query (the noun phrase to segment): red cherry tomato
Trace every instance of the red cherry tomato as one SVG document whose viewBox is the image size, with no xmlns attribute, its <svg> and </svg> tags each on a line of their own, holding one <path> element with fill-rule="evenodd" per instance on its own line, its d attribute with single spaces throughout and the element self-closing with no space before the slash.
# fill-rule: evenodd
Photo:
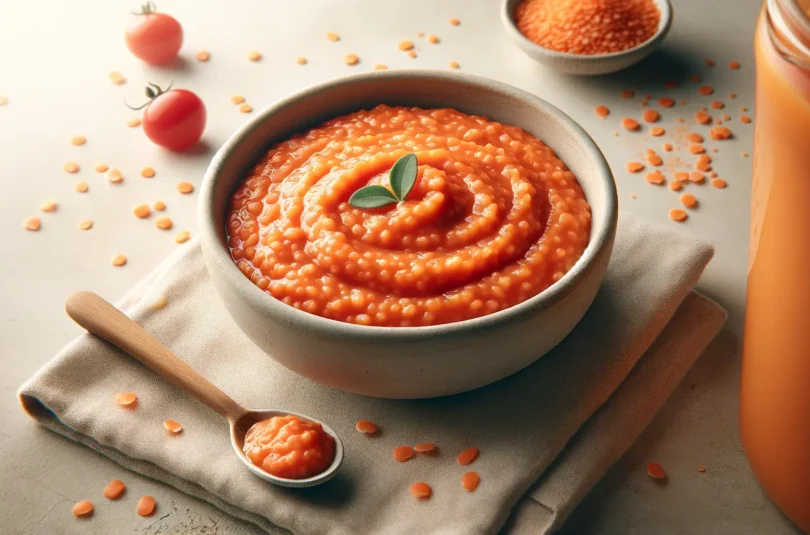
<svg viewBox="0 0 810 535">
<path fill-rule="evenodd" d="M 157 65 L 169 63 L 176 58 L 183 41 L 183 30 L 178 21 L 169 15 L 157 12 L 154 4 L 150 2 L 142 6 L 137 20 L 126 29 L 125 36 L 127 46 L 134 55 L 145 62 Z"/>
<path fill-rule="evenodd" d="M 173 151 L 181 151 L 190 147 L 197 143 L 203 133 L 206 121 L 206 111 L 202 100 L 193 92 L 183 89 L 178 89 L 163 91 L 159 90 L 147 90 L 147 94 L 153 97 L 150 103 L 146 107 L 142 121 L 143 129 L 149 139 L 158 145 Z"/>
</svg>

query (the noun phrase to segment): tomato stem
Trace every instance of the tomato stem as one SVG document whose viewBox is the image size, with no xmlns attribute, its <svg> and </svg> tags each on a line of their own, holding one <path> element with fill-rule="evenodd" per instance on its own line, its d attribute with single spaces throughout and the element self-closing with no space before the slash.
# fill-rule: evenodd
<svg viewBox="0 0 810 535">
<path fill-rule="evenodd" d="M 130 12 L 134 15 L 140 16 L 142 15 L 147 16 L 153 14 L 157 11 L 157 6 L 152 2 L 150 1 L 145 4 L 140 5 L 142 11 L 138 12 Z"/>
<path fill-rule="evenodd" d="M 133 107 L 125 102 L 124 103 L 127 107 L 134 111 L 138 111 L 144 108 L 150 104 L 153 100 L 161 95 L 170 91 L 173 85 L 174 81 L 173 81 L 164 89 L 154 83 L 148 81 L 147 86 L 145 89 L 145 94 L 149 100 L 141 106 L 137 107 Z"/>
</svg>

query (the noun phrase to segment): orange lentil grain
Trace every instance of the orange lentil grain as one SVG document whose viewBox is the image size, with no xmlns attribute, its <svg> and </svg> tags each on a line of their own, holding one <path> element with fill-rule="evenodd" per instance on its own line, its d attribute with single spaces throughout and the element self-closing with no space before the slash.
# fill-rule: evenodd
<svg viewBox="0 0 810 535">
<path fill-rule="evenodd" d="M 74 516 L 79 517 L 88 517 L 92 515 L 94 510 L 93 504 L 89 501 L 80 501 L 74 504 L 72 508 L 72 512 Z"/>
<path fill-rule="evenodd" d="M 153 210 L 161 211 L 165 210 L 166 206 L 166 204 L 161 200 L 156 200 L 152 205 Z"/>
<path fill-rule="evenodd" d="M 120 480 L 112 480 L 104 487 L 103 491 L 103 495 L 107 498 L 113 500 L 119 499 L 123 494 L 126 489 L 126 486 L 124 482 Z"/>
<path fill-rule="evenodd" d="M 621 98 L 626 99 L 631 99 L 635 95 L 635 91 L 631 89 L 624 89 L 620 94 Z"/>
<path fill-rule="evenodd" d="M 694 117 L 697 122 L 704 125 L 709 124 L 713 121 L 712 120 L 711 116 L 706 113 L 701 111 L 702 112 L 697 112 Z"/>
<path fill-rule="evenodd" d="M 140 173 L 142 177 L 147 178 L 153 178 L 156 174 L 154 169 L 150 166 L 146 166 L 141 169 Z"/>
<path fill-rule="evenodd" d="M 263 58 L 262 57 L 261 53 L 257 50 L 255 50 L 255 49 L 248 52 L 247 57 L 250 61 L 255 62 L 259 61 Z"/>
<path fill-rule="evenodd" d="M 650 134 L 655 137 L 659 137 L 664 135 L 666 132 L 664 128 L 656 126 L 657 127 L 653 127 L 650 131 Z"/>
<path fill-rule="evenodd" d="M 659 113 L 653 109 L 648 109 L 643 112 L 642 117 L 645 122 L 649 123 L 653 123 L 658 121 L 660 117 Z"/>
<path fill-rule="evenodd" d="M 637 198 L 636 194 L 632 193 L 628 196 L 632 199 L 636 199 Z"/>
<path fill-rule="evenodd" d="M 177 184 L 177 190 L 182 194 L 188 194 L 194 192 L 194 185 L 190 182 L 186 181 L 182 181 Z"/>
<path fill-rule="evenodd" d="M 0 106 L 4 106 L 8 104 L 9 100 L 8 97 L 0 95 Z"/>
<path fill-rule="evenodd" d="M 147 495 L 141 497 L 138 501 L 136 507 L 136 511 L 138 515 L 143 516 L 148 516 L 152 515 L 155 509 L 156 505 L 155 499 L 151 496 Z"/>
<path fill-rule="evenodd" d="M 453 26 L 459 26 L 460 24 L 460 20 L 457 18 L 450 18 L 449 20 L 449 24 Z"/>
<path fill-rule="evenodd" d="M 171 435 L 176 435 L 182 432 L 183 428 L 181 424 L 174 420 L 168 419 L 163 422 L 164 427 Z"/>
<path fill-rule="evenodd" d="M 424 36 L 425 38 L 425 33 L 421 31 L 417 32 L 417 37 L 423 38 Z"/>
<path fill-rule="evenodd" d="M 408 57 L 414 59 L 418 56 L 414 50 L 411 50 L 407 52 Z"/>
<path fill-rule="evenodd" d="M 74 184 L 74 191 L 78 192 L 79 193 L 85 193 L 89 191 L 89 186 L 86 182 L 82 181 L 79 181 Z"/>
<path fill-rule="evenodd" d="M 724 114 L 722 117 L 723 120 L 726 121 L 731 120 L 731 116 L 727 114 Z"/>
<path fill-rule="evenodd" d="M 693 154 L 701 154 L 705 153 L 705 148 L 703 145 L 699 144 L 690 144 L 689 147 L 689 152 Z"/>
<path fill-rule="evenodd" d="M 116 85 L 120 85 L 126 82 L 124 77 L 120 72 L 116 71 L 113 71 L 108 74 L 109 79 L 112 83 Z"/>
<path fill-rule="evenodd" d="M 711 170 L 711 166 L 709 162 L 702 161 L 698 161 L 695 166 L 696 169 L 700 171 L 707 172 Z"/>
<path fill-rule="evenodd" d="M 346 65 L 353 66 L 359 63 L 359 58 L 356 54 L 352 53 L 351 53 L 344 55 L 344 62 Z"/>
<path fill-rule="evenodd" d="M 662 165 L 663 161 L 662 161 L 661 157 L 654 153 L 650 154 L 649 153 L 646 157 L 647 162 L 654 166 L 658 166 Z"/>
<path fill-rule="evenodd" d="M 72 145 L 77 146 L 81 146 L 85 144 L 86 144 L 87 140 L 85 136 L 81 135 L 76 135 L 72 137 L 71 137 L 70 141 Z"/>
<path fill-rule="evenodd" d="M 673 148 L 672 144 L 668 143 L 664 143 L 662 146 L 663 150 L 670 152 L 674 149 Z"/>
<path fill-rule="evenodd" d="M 623 118 L 622 121 L 622 126 L 626 129 L 630 131 L 635 131 L 639 129 L 640 125 L 635 119 L 629 118 Z"/>
<path fill-rule="evenodd" d="M 130 407 L 137 403 L 137 395 L 133 392 L 121 392 L 115 396 L 115 401 L 119 406 L 126 407 Z M 121 254 L 117 256 L 122 256 Z"/>
<path fill-rule="evenodd" d="M 722 101 L 720 101 L 714 100 L 716 101 L 712 101 L 711 106 L 712 108 L 717 109 L 722 109 L 726 106 L 725 105 Z"/>
<path fill-rule="evenodd" d="M 230 97 L 230 101 L 234 104 L 237 105 L 242 103 L 245 102 L 245 98 L 241 95 L 234 95 Z"/>
<path fill-rule="evenodd" d="M 409 488 L 409 492 L 414 498 L 421 499 L 427 499 L 431 497 L 432 491 L 431 486 L 424 482 L 418 482 L 412 484 Z"/>
<path fill-rule="evenodd" d="M 435 450 L 435 446 L 432 442 L 428 442 L 426 443 L 421 443 L 414 446 L 414 451 L 422 453 L 431 452 Z"/>
<path fill-rule="evenodd" d="M 457 69 L 461 68 L 460 67 L 459 63 L 455 61 L 451 61 L 449 64 L 450 68 Z"/>
<path fill-rule="evenodd" d="M 735 70 L 739 70 L 741 66 L 740 63 L 739 63 L 735 61 L 731 61 L 728 66 L 729 66 L 730 69 Z"/>
<path fill-rule="evenodd" d="M 708 85 L 703 85 L 698 88 L 698 92 L 700 95 L 707 96 L 711 95 L 715 92 L 714 91 L 713 87 Z"/>
<path fill-rule="evenodd" d="M 705 177 L 704 173 L 697 171 L 693 171 L 689 173 L 689 180 L 694 183 L 701 184 L 705 182 Z"/>
<path fill-rule="evenodd" d="M 83 220 L 78 223 L 78 228 L 83 231 L 89 230 L 91 229 L 93 225 L 93 221 L 91 220 Z"/>
<path fill-rule="evenodd" d="M 108 165 L 103 163 L 100 163 L 95 166 L 95 171 L 99 173 L 103 173 L 107 171 L 109 169 Z"/>
<path fill-rule="evenodd" d="M 682 171 L 678 171 L 674 173 L 674 176 L 677 181 L 684 182 L 689 180 L 689 173 L 687 172 Z"/>
<path fill-rule="evenodd" d="M 73 174 L 79 171 L 79 166 L 76 162 L 72 161 L 68 161 L 63 164 L 63 169 L 65 172 Z"/>
<path fill-rule="evenodd" d="M 688 218 L 688 214 L 684 210 L 680 209 L 671 209 L 669 212 L 669 216 L 671 220 L 678 222 L 683 222 Z"/>
<path fill-rule="evenodd" d="M 740 122 L 743 123 L 748 124 L 752 122 L 751 118 L 745 115 L 742 115 L 740 118 Z"/>
<path fill-rule="evenodd" d="M 693 143 L 701 143 L 705 140 L 704 139 L 702 135 L 698 133 L 691 132 L 685 135 L 687 140 Z"/>
<path fill-rule="evenodd" d="M 403 40 L 398 43 L 398 49 L 402 51 L 406 51 L 410 50 L 414 48 L 414 45 L 412 41 L 408 40 Z"/>
<path fill-rule="evenodd" d="M 333 32 L 327 32 L 326 37 L 329 41 L 336 42 L 340 40 L 340 37 L 337 33 Z"/>
<path fill-rule="evenodd" d="M 685 119 L 679 117 L 675 120 L 679 123 L 684 123 L 685 121 Z"/>
<path fill-rule="evenodd" d="M 111 261 L 112 265 L 116 267 L 120 267 L 124 266 L 127 262 L 127 257 L 122 254 L 118 254 L 113 257 Z"/>
<path fill-rule="evenodd" d="M 644 100 L 641 102 L 641 106 L 645 107 L 649 105 L 648 102 L 649 101 Z"/>
<path fill-rule="evenodd" d="M 204 49 L 200 49 L 202 50 L 197 51 L 195 55 L 196 60 L 200 62 L 205 62 L 209 61 L 210 57 L 210 52 Z"/>
<path fill-rule="evenodd" d="M 732 133 L 730 129 L 726 127 L 717 127 L 710 129 L 709 134 L 712 140 L 726 140 L 732 137 Z"/>
<path fill-rule="evenodd" d="M 143 219 L 148 218 L 151 214 L 151 210 L 148 204 L 139 204 L 133 207 L 132 212 L 137 218 Z"/>
<path fill-rule="evenodd" d="M 650 477 L 661 480 L 667 477 L 665 472 L 663 468 L 660 464 L 651 462 L 647 466 L 647 472 Z M 686 213 L 679 209 L 675 209 L 670 211 L 670 215 L 674 220 L 679 221 L 686 219 Z M 683 212 L 683 217 L 679 219 L 674 217 L 673 216 L 673 212 Z M 679 216 L 681 214 L 675 214 Z"/>
<path fill-rule="evenodd" d="M 603 105 L 598 105 L 600 106 L 596 106 L 594 110 L 596 114 L 600 117 L 604 119 L 605 118 L 610 114 L 610 111 L 608 107 Z"/>
<path fill-rule="evenodd" d="M 655 185 L 663 185 L 667 182 L 664 176 L 660 171 L 657 170 L 647 174 L 645 178 L 648 183 Z"/>
<path fill-rule="evenodd" d="M 250 113 L 254 110 L 253 109 L 251 105 L 247 103 L 241 103 L 239 107 L 239 111 L 242 113 L 246 114 Z"/>
<path fill-rule="evenodd" d="M 114 168 L 110 168 L 105 174 L 105 176 L 109 182 L 116 184 L 123 182 L 123 175 L 119 170 Z"/>
<path fill-rule="evenodd" d="M 702 464 L 698 464 L 697 466 L 696 464 L 696 470 L 701 473 L 703 473 L 706 471 L 706 467 Z"/>
<path fill-rule="evenodd" d="M 746 152 L 742 152 L 741 155 L 743 158 L 747 158 L 749 155 L 750 154 Z"/>
<path fill-rule="evenodd" d="M 377 429 L 377 425 L 369 420 L 361 420 L 356 423 L 355 427 L 357 431 L 366 434 L 372 434 L 376 433 Z"/>
<path fill-rule="evenodd" d="M 713 178 L 711 181 L 711 185 L 716 188 L 721 189 L 725 188 L 727 187 L 727 183 L 724 179 L 720 178 Z"/>
<path fill-rule="evenodd" d="M 748 110 L 749 109 L 745 106 L 741 106 L 740 109 L 743 112 L 747 112 Z"/>
<path fill-rule="evenodd" d="M 127 126 L 131 128 L 135 128 L 141 125 L 141 120 L 138 118 L 134 118 L 127 121 Z"/>
<path fill-rule="evenodd" d="M 706 59 L 705 62 L 706 65 L 710 67 L 711 67 L 715 66 L 715 62 L 711 59 Z"/>
<path fill-rule="evenodd" d="M 375 64 L 373 68 L 375 69 L 373 70 L 386 70 L 388 69 L 387 65 L 383 64 Z"/>
<path fill-rule="evenodd" d="M 155 225 L 158 229 L 165 230 L 170 230 L 173 226 L 172 219 L 166 216 L 162 216 L 155 220 Z"/>
<path fill-rule="evenodd" d="M 697 206 L 698 202 L 694 195 L 689 193 L 685 193 L 680 196 L 680 202 L 686 207 L 692 209 Z"/>
<path fill-rule="evenodd" d="M 302 56 L 296 58 L 296 63 L 299 65 L 306 65 L 308 62 L 307 58 Z"/>
<path fill-rule="evenodd" d="M 190 231 L 186 230 L 184 230 L 175 235 L 175 242 L 179 244 L 181 244 L 187 242 L 190 238 Z"/>
<path fill-rule="evenodd" d="M 675 105 L 675 100 L 669 97 L 662 97 L 658 99 L 658 104 L 663 107 L 668 108 L 674 107 Z"/>
<path fill-rule="evenodd" d="M 23 226 L 26 230 L 31 231 L 36 231 L 40 230 L 41 226 L 41 220 L 37 217 L 27 217 L 23 222 Z"/>
<path fill-rule="evenodd" d="M 692 75 L 687 79 L 692 83 L 698 83 L 701 81 L 701 77 L 698 75 Z"/>
<path fill-rule="evenodd" d="M 738 98 L 737 97 L 737 94 L 733 92 L 729 93 L 729 98 L 734 99 Z"/>
<path fill-rule="evenodd" d="M 44 201 L 40 206 L 40 210 L 44 212 L 53 212 L 57 209 L 58 203 L 55 199 L 51 199 L 49 198 Z"/>
<path fill-rule="evenodd" d="M 414 453 L 412 448 L 409 446 L 399 446 L 393 449 L 393 457 L 396 461 L 400 462 L 404 462 L 412 458 Z"/>
<path fill-rule="evenodd" d="M 644 164 L 643 164 L 639 162 L 631 161 L 626 164 L 626 168 L 628 172 L 633 173 L 637 173 L 641 171 L 645 168 Z"/>
<path fill-rule="evenodd" d="M 480 477 L 478 473 L 472 471 L 470 472 L 466 472 L 462 475 L 461 482 L 463 488 L 469 492 L 472 492 L 476 489 L 480 482 Z"/>
<path fill-rule="evenodd" d="M 668 185 L 669 189 L 673 191 L 679 191 L 683 188 L 683 183 L 679 180 L 673 180 L 668 183 Z"/>
<path fill-rule="evenodd" d="M 435 35 L 431 34 L 432 35 L 428 35 L 427 38 L 428 42 L 432 44 L 438 44 L 440 41 L 439 37 Z"/>
<path fill-rule="evenodd" d="M 479 455 L 479 451 L 475 448 L 471 447 L 459 453 L 456 460 L 458 465 L 467 465 L 473 462 Z"/>
</svg>

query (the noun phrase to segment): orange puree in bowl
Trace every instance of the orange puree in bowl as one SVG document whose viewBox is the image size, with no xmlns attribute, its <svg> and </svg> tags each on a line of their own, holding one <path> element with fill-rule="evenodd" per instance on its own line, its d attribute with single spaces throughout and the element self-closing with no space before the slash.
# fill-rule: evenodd
<svg viewBox="0 0 810 535">
<path fill-rule="evenodd" d="M 539 294 L 568 272 L 588 245 L 591 223 L 591 210 L 575 176 L 547 145 L 522 129 L 453 110 L 392 107 L 384 106 L 343 116 L 271 148 L 234 192 L 227 218 L 228 244 L 235 264 L 257 287 L 292 307 L 338 321 L 375 326 L 428 326 L 475 318 L 508 308 Z M 358 209 L 347 203 L 350 196 L 361 187 L 388 184 L 389 171 L 397 159 L 411 152 L 418 157 L 418 177 L 406 201 L 375 209 Z"/>
<path fill-rule="evenodd" d="M 275 417 L 255 423 L 247 432 L 243 450 L 252 463 L 271 475 L 289 479 L 303 479 L 319 474 L 328 468 L 334 460 L 335 452 L 335 439 L 324 431 L 321 424 L 301 419 L 295 416 L 288 415 Z"/>
</svg>

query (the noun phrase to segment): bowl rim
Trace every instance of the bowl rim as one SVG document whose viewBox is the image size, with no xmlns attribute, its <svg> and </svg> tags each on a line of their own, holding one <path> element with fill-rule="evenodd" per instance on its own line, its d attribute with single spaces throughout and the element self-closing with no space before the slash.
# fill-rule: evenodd
<svg viewBox="0 0 810 535">
<path fill-rule="evenodd" d="M 548 102 L 532 94 L 504 83 L 479 76 L 423 69 L 396 71 L 376 71 L 348 75 L 313 85 L 269 105 L 244 124 L 225 142 L 212 159 L 203 177 L 198 204 L 201 243 L 207 269 L 218 273 L 236 294 L 239 299 L 267 310 L 282 323 L 299 329 L 325 333 L 355 340 L 371 338 L 379 340 L 402 341 L 458 335 L 470 330 L 491 329 L 519 319 L 530 312 L 550 307 L 568 295 L 587 274 L 603 249 L 610 246 L 618 218 L 618 198 L 613 174 L 605 157 L 589 134 L 569 116 Z M 451 323 L 428 326 L 394 327 L 358 325 L 331 319 L 297 309 L 274 298 L 260 289 L 237 268 L 226 245 L 219 240 L 213 206 L 220 175 L 224 162 L 244 139 L 250 137 L 262 123 L 280 110 L 301 101 L 315 98 L 340 86 L 362 83 L 377 79 L 400 79 L 405 78 L 419 79 L 433 83 L 458 83 L 496 92 L 508 98 L 521 100 L 539 108 L 573 135 L 594 165 L 596 177 L 594 183 L 605 192 L 604 206 L 600 217 L 602 233 L 591 235 L 588 245 L 572 268 L 558 281 L 538 294 L 520 303 L 484 316 Z M 254 153 L 250 161 L 243 164 L 245 169 L 260 156 Z"/>
<path fill-rule="evenodd" d="M 657 31 L 647 40 L 632 48 L 616 52 L 588 55 L 557 51 L 542 46 L 524 36 L 517 26 L 514 17 L 514 12 L 521 0 L 501 0 L 501 20 L 511 37 L 547 56 L 551 59 L 568 60 L 574 60 L 585 63 L 592 63 L 631 55 L 649 47 L 655 46 L 663 39 L 670 29 L 672 21 L 672 8 L 670 0 L 653 0 L 659 8 L 661 15 Z"/>
</svg>

